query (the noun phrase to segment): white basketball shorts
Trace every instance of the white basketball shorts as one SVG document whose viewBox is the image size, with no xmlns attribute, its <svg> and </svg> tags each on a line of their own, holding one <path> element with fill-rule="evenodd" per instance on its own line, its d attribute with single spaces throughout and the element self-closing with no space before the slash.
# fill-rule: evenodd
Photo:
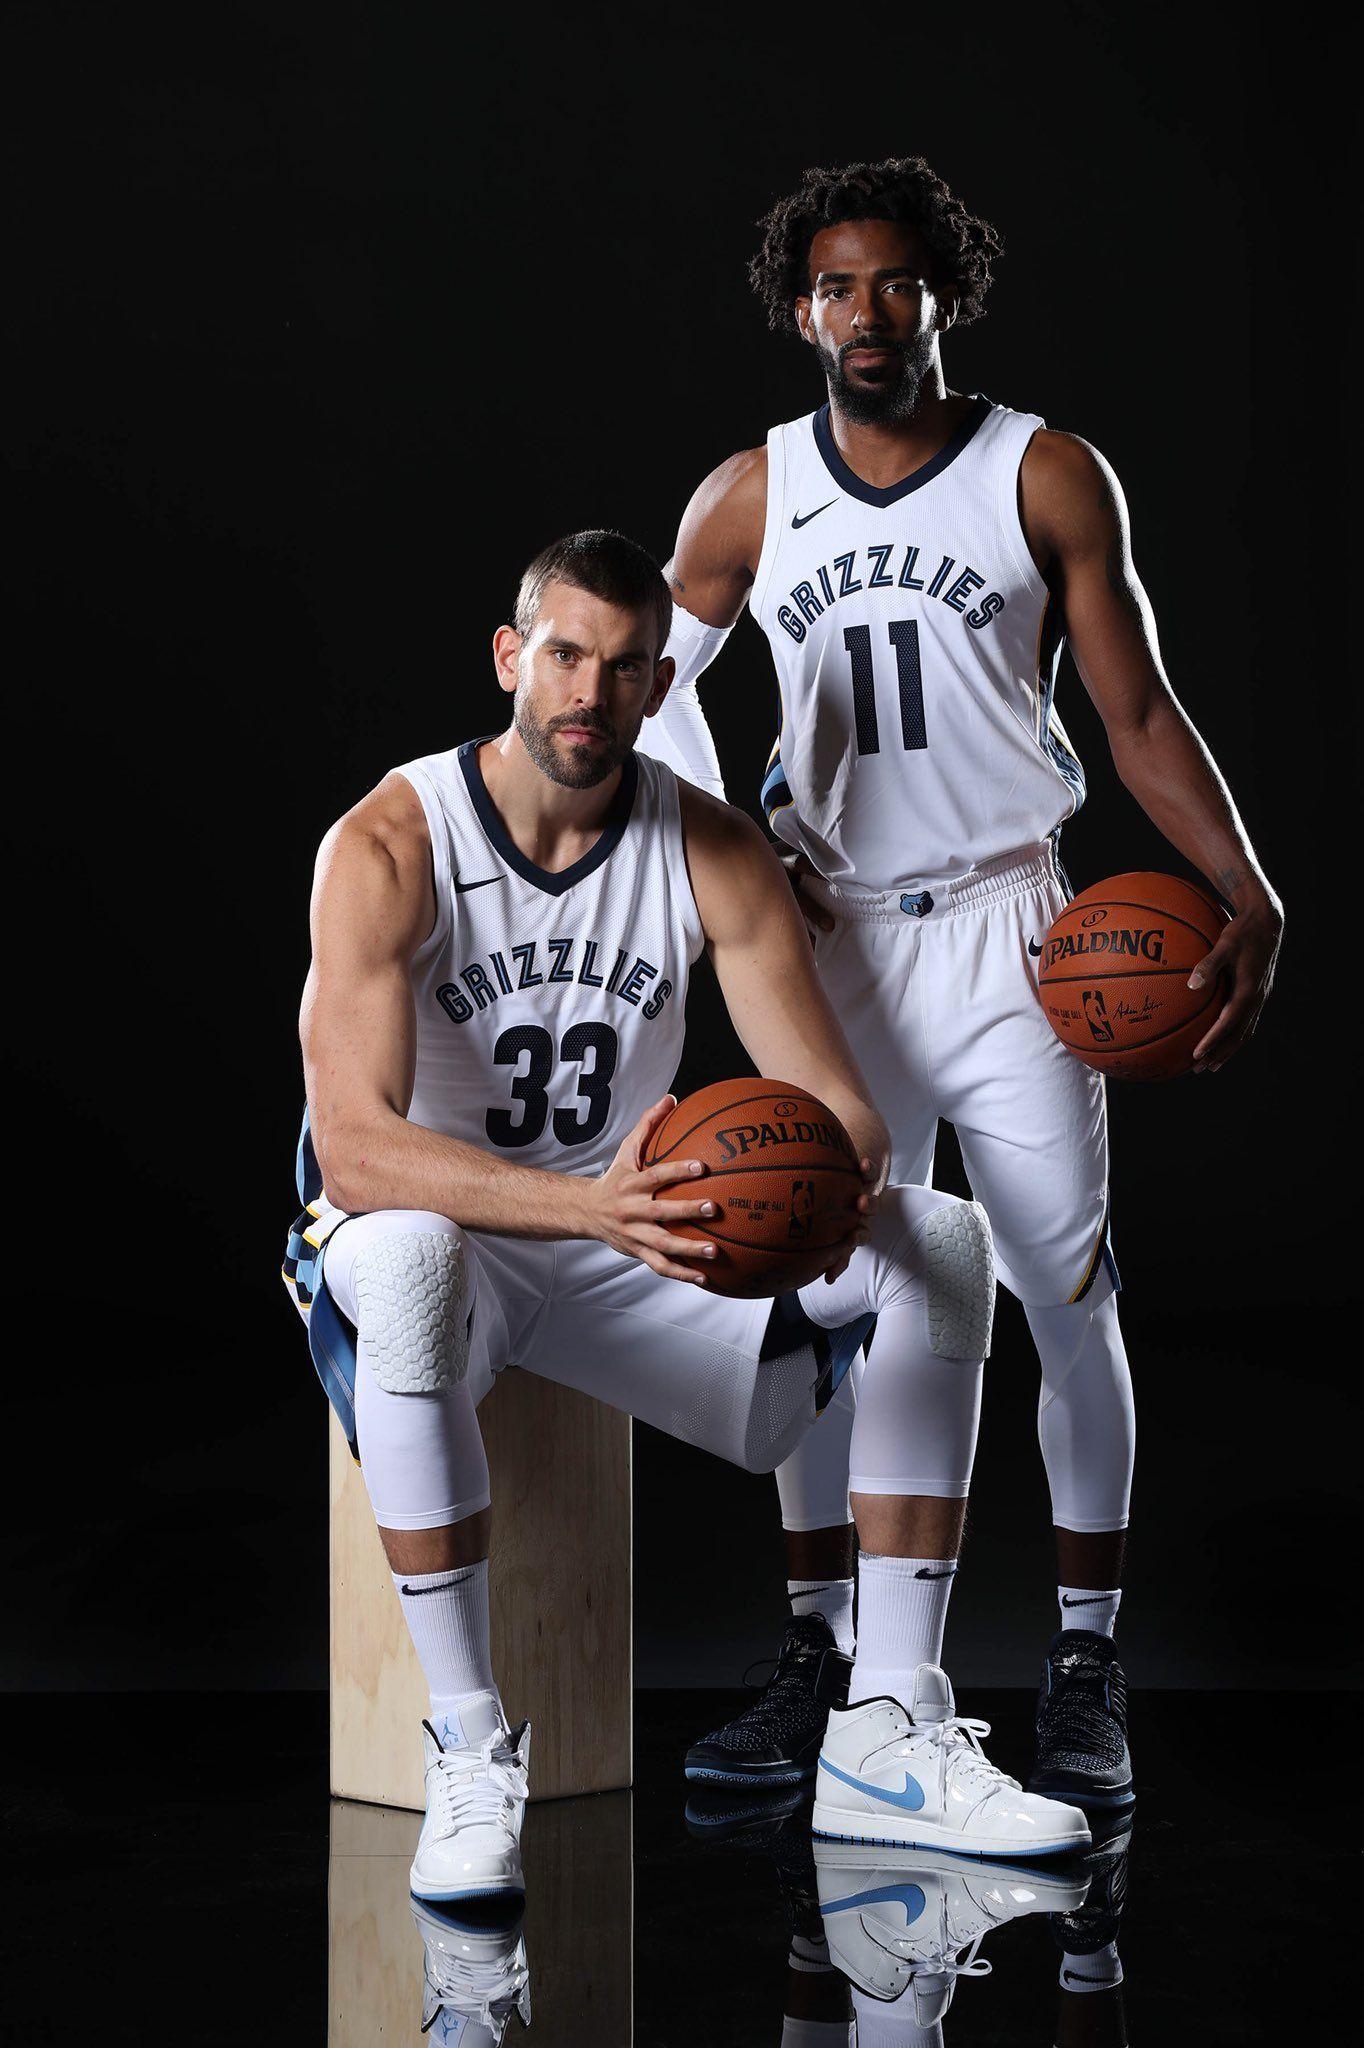
<svg viewBox="0 0 1364 2048">
<path fill-rule="evenodd" d="M 931 1184 L 937 1121 L 955 1126 L 970 1182 L 992 1225 L 999 1277 L 1027 1306 L 1049 1306 L 1083 1299 L 1108 1260 L 1108 1150 L 1103 1079 L 1062 1046 L 1045 1018 L 1037 996 L 1038 956 L 1049 927 L 1071 896 L 1049 841 L 981 865 L 960 878 L 879 895 L 841 891 L 813 877 L 804 886 L 837 917 L 835 931 L 815 935 L 816 961 L 826 987 L 893 1138 L 892 1182 Z"/>
</svg>

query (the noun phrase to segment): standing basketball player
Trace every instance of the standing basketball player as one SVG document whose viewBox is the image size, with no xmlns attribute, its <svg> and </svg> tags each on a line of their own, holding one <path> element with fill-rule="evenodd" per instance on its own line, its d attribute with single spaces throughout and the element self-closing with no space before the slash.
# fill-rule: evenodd
<svg viewBox="0 0 1364 2048">
<path fill-rule="evenodd" d="M 310 1116 L 300 1168 L 305 1203 L 286 1262 L 325 1385 L 363 1469 L 402 1608 L 431 1690 L 426 1746 L 427 1815 L 410 1878 L 416 1896 L 441 1901 L 522 1890 L 519 1835 L 527 1784 L 527 1741 L 508 1726 L 489 1659 L 489 1478 L 475 1407 L 507 1363 L 577 1388 L 754 1470 L 772 1470 L 807 1430 L 875 1313 L 879 1340 L 862 1377 L 850 1462 L 862 1557 L 862 1633 L 848 1709 L 831 1713 L 814 1824 L 845 1837 L 904 1840 L 985 1855 L 1042 1854 L 1089 1842 L 1079 1810 L 1022 1792 L 980 1754 L 981 1724 L 957 1719 L 934 1637 L 900 1591 L 899 1559 L 926 1546 L 953 1560 L 961 1537 L 994 1284 L 988 1229 L 979 1208 L 924 1189 L 881 1188 L 890 1142 L 825 997 L 782 869 L 751 822 L 631 751 L 641 723 L 668 689 L 669 592 L 656 563 L 621 535 L 587 532 L 551 547 L 525 572 L 515 617 L 494 639 L 498 682 L 515 701 L 508 731 L 397 769 L 328 834 L 319 863 L 303 1033 Z M 689 966 L 704 948 L 754 1064 L 825 1100 L 852 1136 L 869 1185 L 847 1240 L 812 1257 L 798 1292 L 773 1301 L 726 1299 L 706 1288 L 705 1251 L 674 1228 L 717 1213 L 699 1178 L 688 1200 L 660 1195 L 702 1171 L 687 1158 L 640 1166 L 680 1056 Z"/>
<path fill-rule="evenodd" d="M 1085 442 L 945 382 L 939 346 L 952 325 L 981 315 L 999 241 L 918 158 L 811 172 L 768 216 L 750 275 L 774 329 L 798 333 L 820 364 L 828 402 L 726 462 L 701 485 L 684 515 L 672 564 L 674 688 L 644 744 L 717 795 L 724 787 L 694 686 L 747 602 L 773 648 L 782 718 L 762 792 L 772 829 L 787 845 L 823 979 L 893 1135 L 893 1178 L 929 1181 L 938 1117 L 955 1124 L 972 1187 L 991 1217 L 1001 1276 L 1024 1305 L 1042 1365 L 1039 1433 L 1052 1495 L 1062 1625 L 1046 1656 L 1033 1788 L 1117 1804 L 1131 1798 L 1123 1676 L 1113 1651 L 1134 1445 L 1132 1398 L 1108 1240 L 1108 1166 L 1103 1083 L 1053 1036 L 1037 1000 L 1035 958 L 1067 894 L 1056 842 L 1086 785 L 1053 703 L 1063 641 L 1102 715 L 1119 775 L 1167 839 L 1208 877 L 1236 914 L 1190 985 L 1224 979 L 1225 998 L 1196 1052 L 1200 1068 L 1216 1070 L 1248 1040 L 1271 984 L 1283 918 L 1219 772 L 1163 675 L 1151 609 L 1132 565 L 1123 493 L 1108 463 Z M 808 1688 L 806 1652 L 850 1635 L 851 1555 L 842 1464 L 849 1419 L 846 1396 L 778 1476 L 796 1615 L 774 1683 L 792 1740 L 815 1740 L 822 1711 Z M 775 1703 L 767 1698 L 690 1754 L 741 1778 L 756 1731 L 770 1733 Z M 906 1583 L 937 1582 L 944 1603 L 952 1580 L 945 1560 L 905 1560 Z"/>
</svg>

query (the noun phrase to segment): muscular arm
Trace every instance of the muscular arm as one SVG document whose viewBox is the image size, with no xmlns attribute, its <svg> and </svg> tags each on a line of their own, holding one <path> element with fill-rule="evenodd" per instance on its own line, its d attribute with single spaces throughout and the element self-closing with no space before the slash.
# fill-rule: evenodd
<svg viewBox="0 0 1364 2048">
<path fill-rule="evenodd" d="M 812 951 L 783 868 L 756 827 L 742 814 L 679 783 L 689 871 L 714 967 L 735 1029 L 760 1074 L 805 1087 L 838 1115 L 861 1157 L 871 1161 L 873 1187 L 883 1185 L 889 1163 L 890 1137 L 817 975 Z"/>
<path fill-rule="evenodd" d="M 766 447 L 736 453 L 707 477 L 697 489 L 683 514 L 674 553 L 665 571 L 677 601 L 708 626 L 728 628 L 736 622 L 754 579 L 762 547 L 766 510 L 767 472 Z"/>
<path fill-rule="evenodd" d="M 1197 1050 L 1198 1060 L 1218 1067 L 1249 1038 L 1271 986 L 1283 919 L 1281 904 L 1261 870 L 1233 799 L 1206 745 L 1172 690 L 1161 663 L 1153 614 L 1132 562 L 1126 504 L 1118 480 L 1103 456 L 1075 437 L 1041 431 L 1029 446 L 1021 472 L 1023 521 L 1036 560 L 1060 604 L 1076 666 L 1103 719 L 1119 777 L 1163 835 L 1205 875 L 1236 912 L 1230 927 L 1195 973 L 1194 986 L 1226 974 L 1227 1001 Z"/>
</svg>

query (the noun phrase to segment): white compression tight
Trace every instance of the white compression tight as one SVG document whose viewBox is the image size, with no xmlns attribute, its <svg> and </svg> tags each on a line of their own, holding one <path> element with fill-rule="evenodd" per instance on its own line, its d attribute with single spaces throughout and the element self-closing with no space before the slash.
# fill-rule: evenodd
<svg viewBox="0 0 1364 2048">
<path fill-rule="evenodd" d="M 456 1523 L 491 1505 L 489 1474 L 472 1392 L 464 1380 L 444 1392 L 394 1393 L 380 1387 L 357 1296 L 355 1265 L 381 1236 L 419 1232 L 452 1233 L 455 1227 L 444 1217 L 412 1211 L 384 1211 L 348 1220 L 336 1233 L 326 1251 L 326 1283 L 338 1307 L 359 1333 L 355 1395 L 356 1427 L 363 1471 L 378 1525 L 398 1529 L 427 1529 Z"/>
<path fill-rule="evenodd" d="M 965 1260 L 948 1227 L 966 1206 L 933 1191 L 900 1187 L 884 1192 L 870 1241 L 833 1286 L 820 1281 L 801 1291 L 801 1305 L 813 1322 L 832 1330 L 867 1312 L 879 1316 L 873 1360 L 855 1369 L 857 1391 L 843 1484 L 861 1492 L 964 1498 L 968 1492 L 979 1416 L 983 1340 L 993 1288 L 987 1237 L 978 1223 Z M 357 1327 L 360 1337 L 355 1396 L 357 1436 L 366 1480 L 379 1525 L 399 1529 L 437 1528 L 465 1519 L 490 1503 L 489 1480 L 473 1396 L 465 1379 L 435 1393 L 386 1389 L 357 1292 L 355 1266 L 379 1238 L 389 1233 L 449 1234 L 456 1228 L 441 1217 L 394 1210 L 353 1219 L 341 1227 L 326 1251 L 326 1282 L 341 1312 Z M 618 1359 L 608 1349 L 608 1327 L 603 1329 L 602 1379 L 613 1405 L 627 1407 L 630 1374 L 650 1376 L 651 1358 L 633 1352 Z M 950 1356 L 952 1343 L 982 1338 L 975 1356 Z M 679 1322 L 685 1328 L 686 1291 L 675 1288 Z M 835 1404 L 814 1431 L 850 1411 Z"/>
<path fill-rule="evenodd" d="M 1106 1275 L 1099 1298 L 1057 1307 L 1027 1308 L 1026 1314 L 1043 1369 L 1037 1428 L 1050 1488 L 1054 1525 L 1081 1533 L 1113 1531 L 1127 1527 L 1135 1442 L 1135 1420 L 1131 1377 L 1118 1319 L 1117 1295 Z"/>
<path fill-rule="evenodd" d="M 778 1466 L 775 1475 L 781 1508 L 783 1530 L 797 1533 L 838 1526 L 851 1521 L 848 1480 L 851 1436 L 854 1417 L 854 1373 L 850 1372 L 835 1398 L 828 1405 L 815 1427 L 808 1431 L 792 1453 Z"/>
<path fill-rule="evenodd" d="M 868 1312 L 879 1318 L 870 1356 L 854 1364 L 855 1406 L 850 1433 L 847 1488 L 854 1493 L 965 1498 L 969 1491 L 978 1425 L 983 1363 L 993 1306 L 994 1272 L 983 1211 L 933 1190 L 906 1186 L 883 1191 L 870 1240 L 832 1286 L 820 1281 L 801 1290 L 800 1303 L 810 1318 L 828 1329 Z M 962 1356 L 957 1345 L 966 1344 L 974 1355 Z"/>
</svg>

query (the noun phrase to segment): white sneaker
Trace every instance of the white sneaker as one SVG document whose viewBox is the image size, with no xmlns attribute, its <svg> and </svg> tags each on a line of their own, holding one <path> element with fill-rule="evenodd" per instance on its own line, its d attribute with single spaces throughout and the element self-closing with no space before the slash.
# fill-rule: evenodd
<svg viewBox="0 0 1364 2048">
<path fill-rule="evenodd" d="M 873 1858 L 866 1848 L 820 1839 L 813 1844 L 820 1903 L 831 1960 L 859 1991 L 886 2003 L 912 1992 L 914 2025 L 925 2029 L 939 2024 L 951 2003 L 958 1977 L 988 1975 L 992 1965 L 976 1953 L 991 1928 L 1030 1913 L 1071 1913 L 1083 1903 L 1090 1882 L 1086 1873 L 1066 1878 L 1055 1873 L 965 1862 L 954 1852 L 888 1849 Z"/>
<path fill-rule="evenodd" d="M 456 1919 L 414 1900 L 411 1908 L 426 1951 L 421 2033 L 431 2042 L 466 2048 L 500 2048 L 512 2013 L 517 2012 L 525 2028 L 531 2024 L 529 1973 L 520 1913 L 500 1924 Z"/>
<path fill-rule="evenodd" d="M 885 1696 L 831 1710 L 818 1764 L 812 1826 L 815 1834 L 856 1841 L 948 1849 L 960 1854 L 1012 1858 L 1057 1854 L 1090 1846 L 1090 1829 L 1081 1810 L 1025 1791 L 984 1757 L 979 1738 L 989 1733 L 988 1723 L 956 1716 L 951 1683 L 939 1666 L 919 1665 L 909 1709 Z"/>
<path fill-rule="evenodd" d="M 410 1891 L 418 1899 L 447 1902 L 505 1893 L 524 1893 L 520 1838 L 528 1787 L 530 1724 L 525 1722 L 513 1737 L 504 1719 L 497 1694 L 484 1690 L 463 1701 L 457 1721 L 447 1716 L 439 1733 L 424 1721 L 426 1814 L 410 1874 Z"/>
</svg>

